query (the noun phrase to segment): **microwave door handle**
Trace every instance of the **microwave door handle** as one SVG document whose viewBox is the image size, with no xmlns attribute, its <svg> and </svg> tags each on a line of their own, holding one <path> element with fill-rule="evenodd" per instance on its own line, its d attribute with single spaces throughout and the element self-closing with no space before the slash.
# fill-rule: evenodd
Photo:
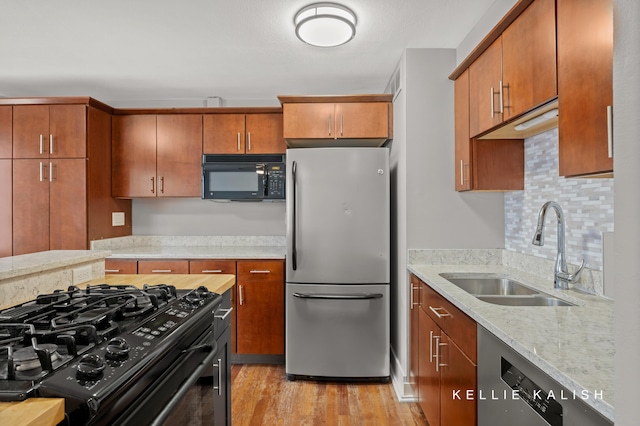
<svg viewBox="0 0 640 426">
<path fill-rule="evenodd" d="M 297 271 L 297 243 L 296 245 L 297 237 L 297 208 L 296 204 L 297 186 L 297 162 L 293 160 L 292 167 L 292 178 L 293 182 L 292 201 L 292 267 L 293 271 Z"/>
</svg>

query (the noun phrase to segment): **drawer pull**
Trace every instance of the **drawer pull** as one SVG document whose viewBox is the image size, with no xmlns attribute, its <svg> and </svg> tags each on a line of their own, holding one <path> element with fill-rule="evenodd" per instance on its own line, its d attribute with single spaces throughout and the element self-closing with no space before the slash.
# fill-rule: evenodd
<svg viewBox="0 0 640 426">
<path fill-rule="evenodd" d="M 227 311 L 221 316 L 217 315 L 213 316 L 218 319 L 225 320 L 229 315 L 232 312 L 233 308 L 230 308 L 226 309 L 220 309 L 220 311 Z"/>
<path fill-rule="evenodd" d="M 268 274 L 272 272 L 269 270 L 251 270 L 250 273 L 253 274 Z"/>
<path fill-rule="evenodd" d="M 222 363 L 222 359 L 218 358 L 218 362 L 212 365 L 215 369 L 216 367 L 218 371 L 218 384 L 216 387 L 214 384 L 213 389 L 217 391 L 218 396 L 222 395 L 222 369 L 223 367 Z"/>
<path fill-rule="evenodd" d="M 120 269 L 105 269 L 104 272 L 107 273 L 119 273 L 120 271 Z"/>
<path fill-rule="evenodd" d="M 151 272 L 154 273 L 170 273 L 173 271 L 170 269 L 152 269 Z"/>
<path fill-rule="evenodd" d="M 446 316 L 451 316 L 448 312 L 441 307 L 435 308 L 431 306 L 429 306 L 429 309 L 439 318 L 448 317 Z M 445 312 L 443 313 L 439 313 L 438 310 L 441 310 Z"/>
<path fill-rule="evenodd" d="M 222 270 L 220 269 L 217 269 L 213 270 L 202 270 L 201 273 L 222 273 Z"/>
</svg>

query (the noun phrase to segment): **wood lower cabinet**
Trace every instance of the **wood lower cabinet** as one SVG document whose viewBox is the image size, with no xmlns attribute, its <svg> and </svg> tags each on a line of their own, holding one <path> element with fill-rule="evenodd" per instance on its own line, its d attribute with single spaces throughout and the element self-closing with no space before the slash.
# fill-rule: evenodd
<svg viewBox="0 0 640 426">
<path fill-rule="evenodd" d="M 411 312 L 412 324 L 410 341 L 411 345 L 410 351 L 412 355 L 417 352 L 418 375 L 417 380 L 418 396 L 421 407 L 431 426 L 446 425 L 476 426 L 476 400 L 466 398 L 466 390 L 472 390 L 475 396 L 477 385 L 477 342 L 476 323 L 470 318 L 412 274 L 410 280 L 414 300 L 418 297 L 417 306 L 413 307 L 416 313 Z M 413 324 L 414 314 L 417 318 L 417 330 Z"/>
<path fill-rule="evenodd" d="M 208 154 L 284 154 L 286 150 L 286 145 L 283 138 L 283 122 L 281 113 L 254 113 L 248 114 L 236 113 L 234 114 L 205 114 L 203 118 L 203 153 Z"/>
<path fill-rule="evenodd" d="M 247 261 L 239 260 L 237 264 L 237 276 L 236 280 L 237 296 L 236 302 L 237 310 L 236 324 L 237 346 L 236 353 L 241 354 L 254 354 L 277 355 L 284 354 L 284 261 Z"/>
<path fill-rule="evenodd" d="M 613 171 L 613 156 L 612 135 L 609 131 L 611 124 L 611 108 L 613 100 L 613 0 L 557 0 L 558 42 L 558 68 L 559 114 L 558 118 L 559 146 L 559 176 L 582 176 L 594 174 L 609 173 Z"/>
<path fill-rule="evenodd" d="M 112 152 L 113 170 L 112 193 L 114 197 L 125 198 L 170 197 L 201 197 L 202 147 L 202 114 L 167 114 L 165 115 L 125 115 L 115 116 L 113 122 L 113 148 Z"/>
<path fill-rule="evenodd" d="M 13 144 L 12 143 L 12 130 L 13 128 L 12 123 L 13 119 L 12 106 L 0 106 L 0 159 L 11 159 L 12 157 Z"/>
<path fill-rule="evenodd" d="M 189 260 L 138 260 L 138 274 L 189 274 Z"/>
</svg>

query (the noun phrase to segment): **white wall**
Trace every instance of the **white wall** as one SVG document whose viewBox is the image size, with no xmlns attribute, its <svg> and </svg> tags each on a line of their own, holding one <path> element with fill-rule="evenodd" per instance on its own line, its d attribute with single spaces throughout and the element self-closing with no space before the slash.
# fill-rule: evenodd
<svg viewBox="0 0 640 426">
<path fill-rule="evenodd" d="M 502 248 L 504 243 L 504 206 L 502 193 L 457 193 L 454 189 L 454 159 L 453 82 L 446 78 L 455 67 L 456 55 L 454 49 L 406 49 L 399 66 L 402 77 L 402 90 L 394 102 L 394 138 L 391 144 L 392 186 L 395 202 L 392 213 L 394 240 L 391 310 L 391 319 L 394 385 L 401 396 L 408 396 L 409 387 L 402 384 L 408 377 L 409 354 L 408 350 L 409 298 L 408 275 L 406 269 L 407 249 L 452 248 Z"/>
<path fill-rule="evenodd" d="M 132 226 L 134 235 L 217 235 L 221 236 L 236 235 L 285 235 L 285 202 L 269 203 L 247 202 L 222 203 L 194 198 L 176 198 L 172 199 L 137 199 L 132 202 Z"/>
<path fill-rule="evenodd" d="M 615 189 L 615 234 L 614 250 L 617 268 L 615 273 L 616 291 L 615 315 L 616 367 L 615 394 L 616 425 L 636 425 L 640 416 L 640 405 L 638 401 L 638 385 L 640 381 L 640 369 L 638 365 L 640 346 L 640 193 L 638 188 L 640 181 L 640 145 L 637 141 L 640 130 L 640 51 L 640 27 L 637 22 L 640 15 L 640 3 L 636 0 L 614 0 L 614 7 L 614 151 Z"/>
</svg>

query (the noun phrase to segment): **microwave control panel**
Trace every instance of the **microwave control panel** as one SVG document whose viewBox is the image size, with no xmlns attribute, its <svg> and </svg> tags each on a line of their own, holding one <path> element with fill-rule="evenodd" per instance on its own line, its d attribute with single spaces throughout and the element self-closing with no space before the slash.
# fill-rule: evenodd
<svg viewBox="0 0 640 426">
<path fill-rule="evenodd" d="M 268 194 L 267 194 L 269 198 L 285 198 L 285 187 L 286 177 L 285 168 L 284 164 L 270 164 L 268 167 Z"/>
</svg>

